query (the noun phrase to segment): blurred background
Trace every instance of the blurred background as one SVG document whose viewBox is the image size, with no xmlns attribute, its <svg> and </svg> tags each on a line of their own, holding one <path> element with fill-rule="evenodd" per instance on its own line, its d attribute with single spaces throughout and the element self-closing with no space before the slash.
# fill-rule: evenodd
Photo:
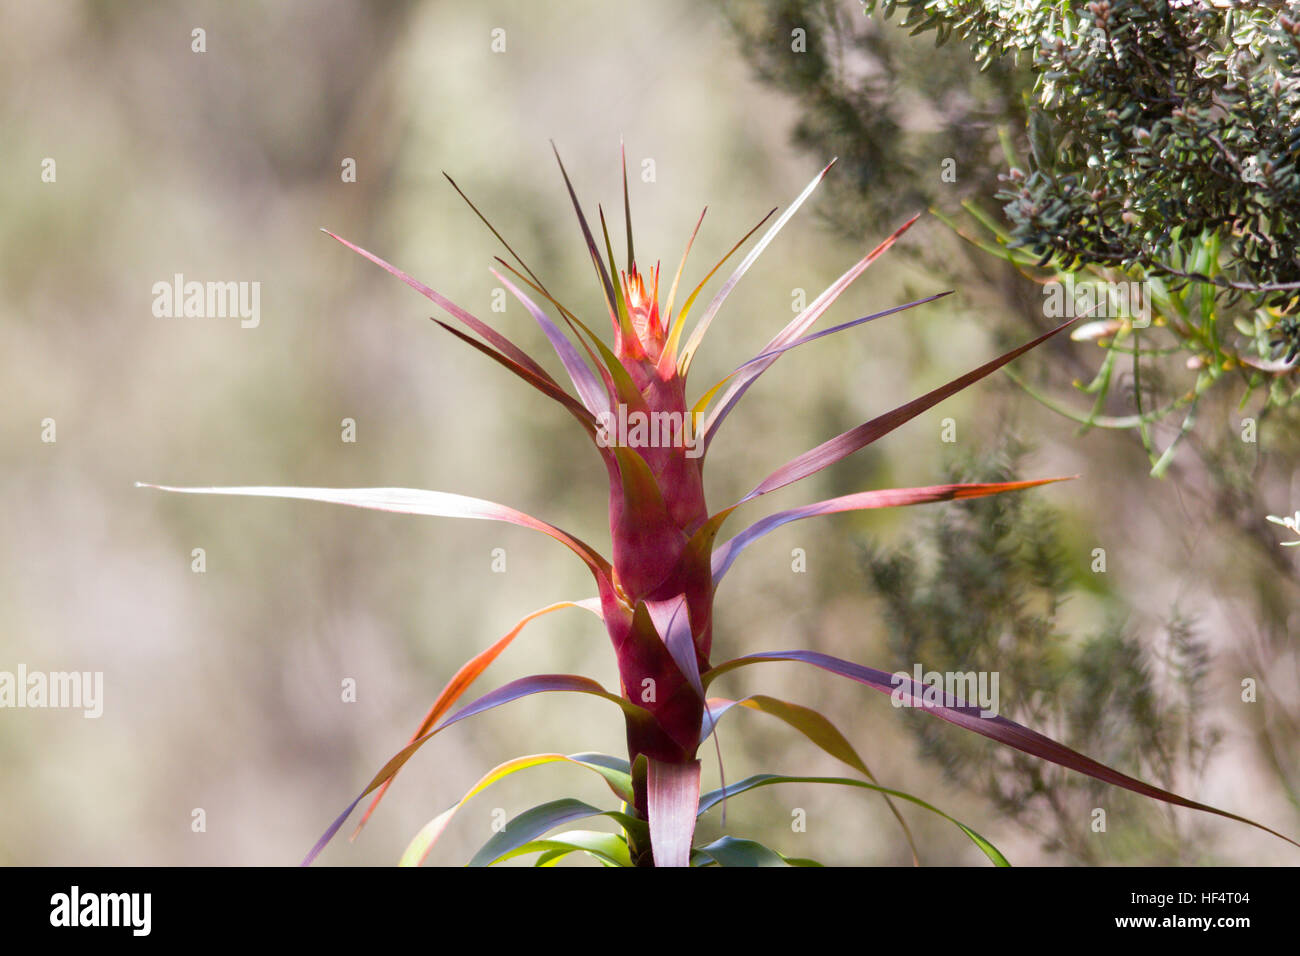
<svg viewBox="0 0 1300 956">
<path fill-rule="evenodd" d="M 493 324 L 552 367 L 542 332 L 515 301 L 494 313 L 492 256 L 505 253 L 441 175 L 448 172 L 565 303 L 600 328 L 599 292 L 548 142 L 554 139 L 589 215 L 599 201 L 621 230 L 620 138 L 626 143 L 638 252 L 671 273 L 702 207 L 709 207 L 684 280 L 692 284 L 773 206 L 785 207 L 828 159 L 807 134 L 807 102 L 770 76 L 760 54 L 790 48 L 790 31 L 757 3 L 444 2 L 0 3 L 0 274 L 3 350 L 0 670 L 103 671 L 104 713 L 0 709 L 0 863 L 291 865 L 408 737 L 450 675 L 533 608 L 590 595 L 588 572 L 547 538 L 503 525 L 397 516 L 304 502 L 167 496 L 133 482 L 184 485 L 394 486 L 438 489 L 503 501 L 606 547 L 604 471 L 566 415 L 429 322 L 431 303 L 319 232 L 323 226 L 379 254 Z M 1195 455 L 1159 481 L 1132 435 L 1078 429 L 996 375 L 836 467 L 770 497 L 741 518 L 865 488 L 1067 474 L 1082 478 L 1003 500 L 827 518 L 783 528 L 746 553 L 718 594 L 715 657 L 802 646 L 886 669 L 998 669 L 1004 712 L 1136 775 L 1292 834 L 1300 832 L 1300 682 L 1296 555 L 1263 517 L 1300 508 L 1295 439 L 1270 432 L 1243 450 L 1234 402 L 1202 412 L 1201 425 L 1233 453 Z M 791 456 L 977 366 L 1034 331 L 1034 292 L 928 215 L 836 304 L 826 326 L 947 288 L 958 294 L 792 353 L 751 391 L 709 457 L 708 500 L 724 505 Z M 718 693 L 766 693 L 823 708 L 887 785 L 915 793 L 976 828 L 1018 864 L 1296 863 L 1291 847 L 1245 826 L 1151 803 L 1019 759 L 820 671 L 780 663 L 729 675 Z M 910 192 L 887 182 L 881 214 L 851 215 L 846 198 L 872 187 L 848 162 L 781 234 L 727 301 L 693 369 L 700 390 L 744 361 L 866 250 L 936 198 L 937 165 Z M 360 838 L 330 845 L 322 864 L 392 864 L 415 832 L 498 762 L 525 752 L 622 751 L 622 722 L 604 701 L 541 694 L 464 723 L 428 744 L 403 771 Z M 725 831 L 829 864 L 908 864 L 911 853 L 883 803 L 862 791 L 784 785 L 736 798 Z M 886 61 L 900 129 L 979 167 L 1005 90 L 966 83 L 965 51 L 864 21 Z M 595 619 L 571 610 L 535 622 L 474 687 L 480 693 L 530 672 L 578 672 L 617 687 L 613 656 Z M 462 810 L 430 861 L 460 864 L 490 836 L 494 817 L 565 795 L 600 802 L 603 785 L 571 769 L 539 768 L 503 781 Z M 720 725 L 728 780 L 758 772 L 840 774 L 841 767 L 780 723 L 746 711 Z M 153 285 L 185 279 L 261 283 L 261 319 L 156 317 Z M 943 820 L 907 808 L 924 863 L 983 865 L 979 852 Z M 1091 362 L 1089 344 L 1061 342 L 1018 363 L 1033 378 Z M 969 90 L 923 109 L 938 85 Z M 863 20 L 853 0 L 821 10 Z M 717 758 L 706 753 L 705 786 L 717 785 Z M 1093 809 L 1107 809 L 1108 832 L 1092 832 Z M 723 833 L 715 810 L 701 832 Z"/>
</svg>

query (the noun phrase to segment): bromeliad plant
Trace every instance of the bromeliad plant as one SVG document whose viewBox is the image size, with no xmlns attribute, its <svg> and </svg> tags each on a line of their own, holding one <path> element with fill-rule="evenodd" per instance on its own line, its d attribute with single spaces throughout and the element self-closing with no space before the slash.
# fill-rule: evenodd
<svg viewBox="0 0 1300 956">
<path fill-rule="evenodd" d="M 719 511 L 707 507 L 702 479 L 707 450 L 724 420 L 756 380 L 788 350 L 947 295 L 939 293 L 817 332 L 809 331 L 853 282 L 916 221 L 914 217 L 859 260 L 767 343 L 763 350 L 690 403 L 686 390 L 688 373 L 709 326 L 738 282 L 827 173 L 827 165 L 760 238 L 686 333 L 693 306 L 712 276 L 776 211 L 750 230 L 675 309 L 685 261 L 701 224 L 697 222 L 661 309 L 658 266 L 646 270 L 634 250 L 624 164 L 625 263 L 619 271 L 602 209 L 603 254 L 561 162 L 560 166 L 613 329 L 612 347 L 559 301 L 470 202 L 513 259 L 492 272 L 539 324 L 574 386 L 571 393 L 513 342 L 453 302 L 378 257 L 336 236 L 341 242 L 419 291 L 473 333 L 437 323 L 567 411 L 586 433 L 604 466 L 609 485 L 610 557 L 547 522 L 494 502 L 442 492 L 390 488 L 348 489 L 279 487 L 163 488 L 169 491 L 296 498 L 413 514 L 504 521 L 545 533 L 572 551 L 590 569 L 598 595 L 586 600 L 561 602 L 532 612 L 462 667 L 443 690 L 407 745 L 392 758 L 329 828 L 304 861 L 311 863 L 363 799 L 374 793 L 368 816 L 401 766 L 428 740 L 456 723 L 510 701 L 545 691 L 601 696 L 621 709 L 626 728 L 627 759 L 595 754 L 537 754 L 510 760 L 485 775 L 458 803 L 423 827 L 402 858 L 404 863 L 421 863 L 460 806 L 494 782 L 527 767 L 564 761 L 600 774 L 622 803 L 615 811 L 568 799 L 542 804 L 512 819 L 470 862 L 481 865 L 532 852 L 544 866 L 580 850 L 608 865 L 809 864 L 731 837 L 693 848 L 696 819 L 705 811 L 744 791 L 782 782 L 831 783 L 865 788 L 945 814 L 912 795 L 879 785 L 853 747 L 825 716 L 807 707 L 759 694 L 738 700 L 707 696 L 712 683 L 737 668 L 768 661 L 804 662 L 896 696 L 939 718 L 1051 762 L 1160 800 L 1265 827 L 1130 778 L 1001 716 L 982 716 L 980 708 L 879 670 L 810 650 L 767 651 L 714 663 L 712 615 L 715 591 L 742 551 L 783 524 L 817 515 L 984 496 L 1046 484 L 1054 479 L 863 491 L 770 514 L 720 545 L 716 542 L 725 521 L 740 507 L 842 460 L 1067 328 L 1069 322 L 912 401 L 826 441 L 774 470 L 744 497 Z M 583 608 L 603 620 L 617 659 L 621 685 L 618 694 L 583 676 L 546 674 L 517 679 L 452 712 L 457 700 L 530 621 L 563 608 Z M 862 777 L 811 778 L 761 774 L 701 795 L 699 752 L 725 713 L 738 706 L 770 714 L 795 728 Z M 619 823 L 618 834 L 581 830 L 547 836 L 563 824 L 603 815 Z M 996 864 L 1007 862 L 988 840 L 952 820 Z M 567 335 L 532 296 L 546 301 L 573 337 Z"/>
</svg>

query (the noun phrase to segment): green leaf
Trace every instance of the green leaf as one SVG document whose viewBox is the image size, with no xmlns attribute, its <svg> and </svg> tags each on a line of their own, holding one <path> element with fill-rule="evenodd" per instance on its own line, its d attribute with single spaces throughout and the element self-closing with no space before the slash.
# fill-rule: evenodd
<svg viewBox="0 0 1300 956">
<path fill-rule="evenodd" d="M 793 776 L 770 774 L 757 774 L 727 787 L 725 791 L 716 790 L 700 796 L 699 813 L 703 813 L 722 802 L 750 790 L 779 783 L 811 783 L 844 785 L 881 792 L 913 803 L 941 816 L 961 829 L 996 866 L 1007 867 L 1011 865 L 996 847 L 976 831 L 923 800 L 905 792 L 850 778 Z"/>
<path fill-rule="evenodd" d="M 603 862 L 619 867 L 632 867 L 631 858 L 626 842 L 620 835 L 601 831 L 576 830 L 565 832 L 546 839 L 532 841 L 499 857 L 497 862 L 540 851 L 548 859 L 545 864 L 540 858 L 537 865 L 553 865 L 560 859 L 574 852 L 584 852 Z"/>
<path fill-rule="evenodd" d="M 572 798 L 565 798 L 536 806 L 516 816 L 490 839 L 469 862 L 469 867 L 482 867 L 489 866 L 517 850 L 538 839 L 551 830 L 566 823 L 603 815 L 620 822 L 626 819 L 626 815 L 616 811 L 604 811 Z"/>
<path fill-rule="evenodd" d="M 741 706 L 774 716 L 798 731 L 828 754 L 856 770 L 873 783 L 880 783 L 865 762 L 835 725 L 821 713 L 811 708 L 763 695 L 752 695 L 734 701 L 723 698 L 708 698 L 709 717 L 702 735 L 701 744 L 712 734 L 718 720 L 734 706 Z M 919 854 L 910 828 L 889 796 L 881 795 L 899 824 L 910 847 L 915 865 L 919 865 Z"/>
<path fill-rule="evenodd" d="M 519 757 L 501 764 L 480 779 L 458 802 L 425 825 L 407 847 L 399 862 L 399 866 L 420 866 L 455 814 L 472 798 L 500 780 L 522 770 L 550 763 L 567 762 L 592 770 L 603 777 L 617 797 L 629 804 L 633 799 L 631 774 L 627 761 L 603 754 L 589 753 L 568 756 L 549 753 Z"/>
<path fill-rule="evenodd" d="M 696 865 L 708 865 L 707 860 L 723 867 L 781 867 L 787 865 L 785 860 L 781 855 L 767 847 L 754 841 L 726 836 L 694 851 L 701 861 Z"/>
</svg>

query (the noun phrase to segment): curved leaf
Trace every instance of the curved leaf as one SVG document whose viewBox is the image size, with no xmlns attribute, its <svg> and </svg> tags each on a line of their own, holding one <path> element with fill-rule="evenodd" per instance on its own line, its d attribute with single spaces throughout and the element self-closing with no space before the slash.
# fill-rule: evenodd
<svg viewBox="0 0 1300 956">
<path fill-rule="evenodd" d="M 1024 489 L 1070 479 L 1064 477 L 1010 482 L 953 484 L 902 489 L 885 489 L 856 493 L 781 511 L 762 519 L 714 550 L 713 555 L 713 580 L 716 587 L 742 551 L 759 538 L 787 523 L 809 517 L 845 512 L 983 497 L 1004 492 Z"/>
<path fill-rule="evenodd" d="M 769 475 L 737 504 L 747 501 L 805 478 L 839 461 L 876 440 L 947 398 L 972 384 L 1067 328 L 1077 319 L 1071 319 L 1033 340 L 926 394 L 842 434 L 796 457 Z"/>
<path fill-rule="evenodd" d="M 1191 800 L 1131 777 L 1087 757 L 1047 737 L 999 715 L 983 716 L 978 706 L 969 705 L 945 692 L 943 704 L 925 701 L 925 688 L 904 674 L 895 675 L 813 651 L 792 650 L 748 655 L 716 666 L 701 676 L 705 685 L 718 676 L 739 667 L 766 661 L 794 661 L 808 663 L 864 684 L 941 719 L 1055 764 L 1136 793 L 1172 804 L 1209 813 L 1256 827 L 1298 847 L 1300 843 L 1256 821 Z"/>
<path fill-rule="evenodd" d="M 456 304 L 384 260 L 362 248 L 326 230 L 321 230 L 348 248 L 378 265 L 441 307 L 488 341 L 516 363 L 526 369 L 538 378 L 555 385 L 555 381 L 540 365 L 508 339 Z"/>
<path fill-rule="evenodd" d="M 751 695 L 740 699 L 710 698 L 707 703 L 709 721 L 703 729 L 701 743 L 711 735 L 717 721 L 734 706 L 741 706 L 774 716 L 801 733 L 825 752 L 856 770 L 873 783 L 880 783 L 846 738 L 830 720 L 816 710 L 764 695 Z M 914 865 L 920 865 L 916 844 L 909 827 L 888 794 L 881 795 L 901 828 L 911 851 Z"/>
<path fill-rule="evenodd" d="M 850 786 L 877 791 L 906 800 L 933 812 L 950 821 L 965 833 L 980 850 L 997 866 L 1006 867 L 1011 865 L 992 843 L 971 828 L 928 803 L 910 794 L 863 781 L 847 778 L 829 777 L 791 776 L 769 774 L 758 774 L 729 786 L 725 791 L 717 790 L 701 796 L 699 813 L 703 814 L 712 807 L 730 798 L 753 789 L 778 783 L 812 783 Z"/>
<path fill-rule="evenodd" d="M 580 557 L 599 579 L 610 577 L 610 564 L 587 544 L 559 529 L 524 512 L 490 501 L 451 493 L 405 488 L 358 488 L 354 489 L 256 486 L 244 487 L 177 487 L 137 482 L 136 486 L 178 493 L 283 498 L 326 502 L 368 509 L 416 515 L 502 521 L 542 532 L 563 544 Z"/>
<path fill-rule="evenodd" d="M 579 354 L 571 342 L 539 307 L 516 286 L 493 268 L 490 272 L 521 302 L 538 323 L 552 345 L 574 384 L 585 408 L 595 417 L 610 409 L 610 397 L 604 386 Z"/>
<path fill-rule="evenodd" d="M 536 806 L 514 817 L 479 850 L 467 865 L 471 867 L 484 867 L 489 866 L 537 840 L 551 830 L 566 823 L 598 816 L 606 816 L 621 823 L 627 816 L 619 812 L 602 810 L 572 798 L 565 798 Z"/>
<path fill-rule="evenodd" d="M 761 353 L 742 365 L 715 385 L 696 403 L 694 410 L 701 413 L 719 389 L 730 383 L 718 405 L 709 414 L 702 429 L 706 454 L 717 428 L 757 379 L 784 353 L 827 336 L 856 327 L 865 323 L 922 305 L 952 294 L 946 291 L 859 318 L 778 346 L 767 345 Z"/>
<path fill-rule="evenodd" d="M 775 851 L 755 841 L 724 836 L 712 843 L 694 850 L 692 856 L 699 859 L 698 865 L 704 866 L 711 862 L 723 867 L 782 867 L 787 865 L 785 858 Z"/>
<path fill-rule="evenodd" d="M 683 378 L 688 374 L 691 362 L 714 316 L 739 281 L 779 232 L 817 187 L 837 160 L 833 159 L 805 188 L 786 211 L 772 225 L 741 262 L 714 297 L 689 337 L 679 360 L 679 367 Z"/>
<path fill-rule="evenodd" d="M 584 852 L 608 865 L 618 867 L 632 867 L 630 853 L 626 842 L 620 835 L 601 831 L 576 830 L 565 832 L 545 839 L 533 841 L 500 856 L 496 862 L 539 851 L 548 857 L 547 862 L 539 865 L 553 865 L 561 858 L 575 852 Z"/>
<path fill-rule="evenodd" d="M 361 801 L 394 775 L 424 743 L 453 724 L 505 703 L 538 693 L 553 692 L 577 692 L 605 698 L 619 706 L 632 723 L 642 722 L 658 727 L 654 717 L 646 710 L 606 690 L 595 681 L 574 675 L 533 675 L 509 683 L 465 706 L 428 733 L 413 741 L 391 758 L 356 799 L 339 815 L 304 859 L 303 865 L 309 865 L 321 852 Z"/>
<path fill-rule="evenodd" d="M 630 768 L 625 760 L 601 754 L 580 754 L 568 756 L 560 754 L 537 754 L 516 758 L 499 765 L 479 780 L 457 803 L 425 825 L 407 847 L 399 862 L 399 866 L 418 866 L 422 864 L 456 812 L 472 798 L 493 784 L 518 771 L 549 763 L 566 762 L 587 768 L 601 775 L 614 793 L 627 804 L 634 801 Z"/>
<path fill-rule="evenodd" d="M 556 603 L 530 613 L 515 624 L 509 632 L 460 668 L 443 689 L 417 729 L 408 740 L 408 745 L 425 734 L 451 707 L 482 673 L 513 641 L 527 624 L 539 617 L 560 609 L 571 607 L 585 609 L 595 614 L 598 618 L 602 617 L 599 598 L 592 598 L 577 602 L 564 601 Z M 352 835 L 354 840 L 370 817 L 392 782 L 391 777 L 377 792 Z"/>
</svg>

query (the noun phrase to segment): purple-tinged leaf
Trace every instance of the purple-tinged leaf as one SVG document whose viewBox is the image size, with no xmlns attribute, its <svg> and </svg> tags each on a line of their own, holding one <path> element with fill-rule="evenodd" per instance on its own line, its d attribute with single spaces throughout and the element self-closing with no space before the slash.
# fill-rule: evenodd
<svg viewBox="0 0 1300 956">
<path fill-rule="evenodd" d="M 699 761 L 684 763 L 668 763 L 651 758 L 648 765 L 647 786 L 647 810 L 652 850 L 656 867 L 688 867 L 699 799 L 701 766 Z"/>
<path fill-rule="evenodd" d="M 823 330 L 766 350 L 742 365 L 708 391 L 695 406 L 696 411 L 702 411 L 716 392 L 724 385 L 731 383 L 718 405 L 710 413 L 703 428 L 706 453 L 717 428 L 761 374 L 775 362 L 776 358 L 785 352 L 824 337 L 858 326 L 867 322 L 934 301 L 952 293 L 945 291 Z"/>
<path fill-rule="evenodd" d="M 951 484 L 900 489 L 883 489 L 851 494 L 778 512 L 763 518 L 715 549 L 713 553 L 713 580 L 716 587 L 742 551 L 756 540 L 786 523 L 814 516 L 862 510 L 903 506 L 941 501 L 977 498 L 1010 491 L 1020 490 L 1071 479 L 1067 477 L 1008 482 Z"/>
<path fill-rule="evenodd" d="M 700 697 L 704 700 L 704 691 L 701 680 L 697 653 L 684 594 L 662 600 L 645 600 L 645 604 L 655 628 L 682 673 Z"/>
<path fill-rule="evenodd" d="M 1191 800 L 1136 779 L 1089 758 L 1041 734 L 999 715 L 984 716 L 980 706 L 968 704 L 944 691 L 942 704 L 925 698 L 928 689 L 933 697 L 935 690 L 918 684 L 905 674 L 892 675 L 883 671 L 846 661 L 815 651 L 792 650 L 748 655 L 717 665 L 701 676 L 706 688 L 713 679 L 739 667 L 766 661 L 786 661 L 807 663 L 861 683 L 931 715 L 1031 755 L 1102 781 L 1163 802 L 1217 815 L 1256 827 L 1298 847 L 1299 843 L 1268 827 L 1242 816 Z"/>
<path fill-rule="evenodd" d="M 499 257 L 495 260 L 535 291 L 542 295 L 559 311 L 584 347 L 594 364 L 601 373 L 606 389 L 617 396 L 622 403 L 628 406 L 629 411 L 649 411 L 645 399 L 618 358 L 592 330 L 575 315 L 540 286 L 523 276 L 515 269 Z M 601 357 L 599 363 L 592 351 L 593 345 Z"/>
<path fill-rule="evenodd" d="M 138 482 L 137 486 L 178 493 L 297 499 L 339 504 L 368 509 L 416 515 L 502 521 L 541 532 L 562 543 L 582 559 L 599 579 L 608 579 L 611 571 L 609 563 L 587 544 L 559 529 L 524 512 L 490 501 L 451 493 L 405 488 L 356 488 L 352 489 L 260 486 L 244 487 L 172 487 Z"/>
<path fill-rule="evenodd" d="M 506 703 L 534 694 L 550 692 L 567 692 L 582 693 L 603 698 L 617 704 L 631 723 L 655 724 L 654 718 L 649 712 L 625 699 L 607 691 L 595 681 L 575 675 L 546 674 L 530 676 L 513 681 L 477 699 L 446 719 L 434 729 L 409 744 L 391 758 L 367 786 L 330 826 L 304 859 L 302 866 L 310 865 L 338 831 L 360 802 L 394 776 L 418 749 L 431 738 L 456 723 Z"/>
<path fill-rule="evenodd" d="M 603 617 L 599 598 L 590 598 L 579 602 L 565 601 L 556 603 L 532 612 L 521 619 L 502 637 L 464 664 L 448 682 L 440 693 L 420 724 L 408 740 L 408 745 L 425 734 L 444 716 L 461 696 L 513 641 L 527 624 L 540 617 L 560 609 L 572 607 L 588 610 L 599 618 Z M 375 795 L 351 837 L 355 839 L 374 811 L 392 782 L 390 777 Z"/>
<path fill-rule="evenodd" d="M 370 252 L 326 230 L 321 230 L 345 246 L 376 264 L 443 308 L 506 355 L 541 379 L 555 385 L 554 381 L 542 367 L 508 339 L 461 307 L 424 284 Z"/>
<path fill-rule="evenodd" d="M 683 378 L 687 375 L 694 355 L 702 341 L 714 316 L 739 281 L 789 220 L 816 188 L 837 160 L 832 160 L 808 185 L 785 212 L 772 225 L 737 267 L 714 297 L 689 337 L 681 355 L 679 366 Z"/>
<path fill-rule="evenodd" d="M 542 380 L 507 357 L 440 320 L 432 319 L 443 329 L 513 372 L 526 382 L 561 405 L 577 419 L 587 433 L 594 437 L 596 428 L 594 416 L 586 408 L 551 380 Z"/>
<path fill-rule="evenodd" d="M 839 461 L 871 443 L 952 395 L 962 390 L 1067 328 L 1077 319 L 1071 319 L 1037 338 L 918 398 L 827 441 L 783 465 L 766 478 L 738 503 L 742 503 L 805 478 Z"/>
<path fill-rule="evenodd" d="M 537 305 L 513 284 L 493 268 L 492 273 L 525 307 L 538 323 L 551 343 L 574 384 L 582 403 L 594 417 L 609 410 L 611 402 L 609 392 L 582 358 L 572 343 Z"/>
</svg>

